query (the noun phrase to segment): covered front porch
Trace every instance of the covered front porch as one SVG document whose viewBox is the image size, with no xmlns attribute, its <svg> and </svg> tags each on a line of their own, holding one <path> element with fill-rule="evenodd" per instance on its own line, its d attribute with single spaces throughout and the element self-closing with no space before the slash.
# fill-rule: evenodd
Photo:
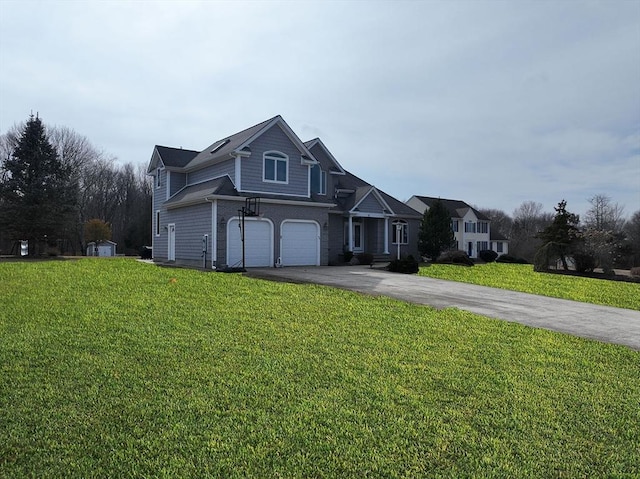
<svg viewBox="0 0 640 479">
<path fill-rule="evenodd" d="M 366 253 L 372 254 L 376 260 L 389 260 L 407 254 L 408 238 L 408 227 L 407 222 L 388 215 L 383 216 L 357 215 L 352 214 L 345 218 L 343 226 L 344 251 L 355 255 Z"/>
</svg>

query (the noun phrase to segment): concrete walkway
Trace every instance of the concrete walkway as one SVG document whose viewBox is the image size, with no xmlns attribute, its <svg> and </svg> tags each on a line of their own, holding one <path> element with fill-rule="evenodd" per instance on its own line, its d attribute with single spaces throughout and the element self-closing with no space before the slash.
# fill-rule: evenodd
<svg viewBox="0 0 640 479">
<path fill-rule="evenodd" d="M 640 351 L 640 311 L 630 310 L 596 305 L 468 284 L 389 272 L 385 270 L 372 269 L 367 266 L 341 266 L 330 267 L 250 268 L 246 274 L 252 277 L 297 283 L 316 283 L 373 295 L 382 295 L 414 303 L 433 306 L 439 309 L 453 307 L 491 317 L 605 342 L 623 345 Z"/>
</svg>

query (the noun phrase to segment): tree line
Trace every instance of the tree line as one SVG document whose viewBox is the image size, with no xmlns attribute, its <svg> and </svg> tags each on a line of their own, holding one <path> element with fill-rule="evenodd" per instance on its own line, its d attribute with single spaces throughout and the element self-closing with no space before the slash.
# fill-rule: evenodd
<svg viewBox="0 0 640 479">
<path fill-rule="evenodd" d="M 91 220 L 99 220 L 109 226 L 112 241 L 117 242 L 117 252 L 123 254 L 138 254 L 141 247 L 151 243 L 151 222 L 152 186 L 144 168 L 130 163 L 119 164 L 114 157 L 94 147 L 86 137 L 66 127 L 46 126 L 38 116 L 31 115 L 25 123 L 18 124 L 0 136 L 0 253 L 16 255 L 20 240 L 29 240 L 29 253 L 38 255 L 73 254 L 85 254 L 87 240 L 84 232 Z"/>
<path fill-rule="evenodd" d="M 581 222 L 579 216 L 567 210 L 567 203 L 563 200 L 558 203 L 554 213 L 545 212 L 541 203 L 526 200 L 510 216 L 502 210 L 475 208 L 491 220 L 491 229 L 509 240 L 509 255 L 520 261 L 533 263 L 537 270 L 546 270 L 552 265 L 565 269 L 573 268 L 583 272 L 588 272 L 601 267 L 605 273 L 612 273 L 614 267 L 629 268 L 640 265 L 640 210 L 633 213 L 627 221 L 624 215 L 624 207 L 614 202 L 608 195 L 598 194 L 589 199 L 590 207 Z M 419 232 L 419 248 L 422 254 L 434 258 L 453 247 L 454 239 L 449 211 L 438 201 L 425 212 Z"/>
<path fill-rule="evenodd" d="M 636 211 L 627 219 L 624 213 L 624 206 L 614 202 L 611 197 L 605 194 L 598 194 L 588 199 L 590 206 L 583 218 L 567 210 L 567 203 L 562 199 L 555 208 L 555 213 L 544 212 L 542 204 L 532 201 L 523 202 L 510 216 L 500 210 L 488 209 L 478 209 L 491 219 L 491 227 L 496 229 L 509 239 L 509 253 L 542 267 L 545 260 L 557 259 L 563 268 L 567 267 L 566 258 L 570 257 L 577 269 L 590 270 L 599 267 L 609 273 L 613 267 L 628 268 L 640 265 L 640 210 Z"/>
</svg>

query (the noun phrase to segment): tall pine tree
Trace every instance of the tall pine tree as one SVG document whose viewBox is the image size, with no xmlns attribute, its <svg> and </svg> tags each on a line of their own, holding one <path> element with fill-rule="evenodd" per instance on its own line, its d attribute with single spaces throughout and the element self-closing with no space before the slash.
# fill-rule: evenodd
<svg viewBox="0 0 640 479">
<path fill-rule="evenodd" d="M 568 270 L 568 263 L 566 258 L 574 252 L 576 246 L 580 239 L 580 233 L 578 228 L 580 220 L 578 215 L 571 213 L 566 210 L 566 201 L 562 200 L 555 209 L 556 213 L 554 217 L 553 222 L 536 236 L 544 241 L 537 253 L 534 262 L 534 269 L 537 271 L 543 271 L 548 268 L 549 259 L 554 258 L 560 259 L 564 270 Z"/>
<path fill-rule="evenodd" d="M 14 240 L 30 240 L 30 252 L 36 252 L 36 246 L 47 241 L 51 242 L 61 237 L 75 210 L 78 196 L 78 185 L 71 180 L 69 175 L 48 138 L 40 118 L 31 115 L 23 129 L 16 147 L 10 156 L 4 160 L 3 167 L 7 175 L 0 185 L 0 223 L 7 234 Z"/>
<path fill-rule="evenodd" d="M 437 199 L 429 209 L 425 211 L 420 227 L 418 248 L 421 254 L 428 256 L 435 260 L 442 252 L 449 249 L 453 245 L 454 237 L 451 225 L 451 218 L 449 212 L 440 199 Z"/>
</svg>

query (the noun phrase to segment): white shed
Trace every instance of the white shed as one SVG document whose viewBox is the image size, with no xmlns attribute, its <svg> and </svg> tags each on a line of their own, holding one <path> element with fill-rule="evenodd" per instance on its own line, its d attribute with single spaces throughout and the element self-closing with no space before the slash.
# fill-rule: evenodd
<svg viewBox="0 0 640 479">
<path fill-rule="evenodd" d="M 97 243 L 97 246 L 95 242 L 89 242 L 87 245 L 87 256 L 112 257 L 116 256 L 116 243 L 108 240 L 104 240 Z"/>
</svg>

